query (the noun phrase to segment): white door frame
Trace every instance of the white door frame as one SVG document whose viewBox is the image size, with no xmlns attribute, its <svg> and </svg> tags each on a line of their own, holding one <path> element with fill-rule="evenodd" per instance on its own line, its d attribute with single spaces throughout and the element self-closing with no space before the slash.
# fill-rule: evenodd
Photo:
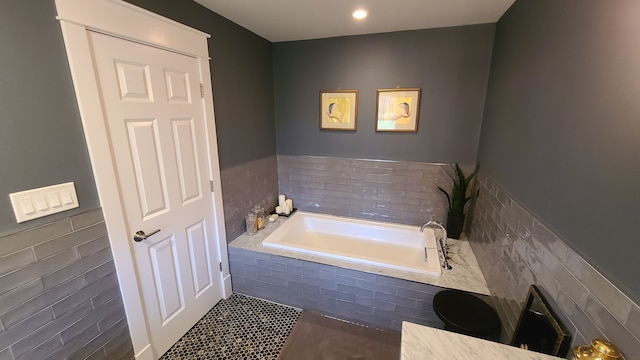
<svg viewBox="0 0 640 360">
<path fill-rule="evenodd" d="M 136 359 L 150 360 L 162 354 L 153 354 L 141 293 L 141 289 L 137 279 L 133 256 L 131 236 L 126 230 L 125 213 L 119 195 L 118 183 L 108 139 L 105 119 L 87 31 L 91 30 L 180 53 L 197 59 L 204 89 L 203 108 L 205 121 L 209 162 L 209 175 L 213 185 L 213 216 L 214 232 L 218 245 L 219 260 L 222 264 L 221 278 L 223 297 L 231 296 L 231 286 L 225 229 L 217 142 L 207 40 L 209 35 L 119 0 L 55 0 L 78 104 L 100 201 L 104 215 Z"/>
</svg>

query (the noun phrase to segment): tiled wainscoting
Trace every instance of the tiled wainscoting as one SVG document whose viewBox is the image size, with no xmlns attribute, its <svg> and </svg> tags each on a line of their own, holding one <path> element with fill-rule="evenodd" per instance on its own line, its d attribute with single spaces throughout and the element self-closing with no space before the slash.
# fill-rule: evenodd
<svg viewBox="0 0 640 360">
<path fill-rule="evenodd" d="M 84 359 L 89 356 L 93 359 L 133 359 L 133 351 L 101 208 L 35 228 L 0 238 L 0 360 L 37 359 Z"/>
<path fill-rule="evenodd" d="M 401 321 L 407 321 L 440 328 L 444 325 L 432 310 L 432 301 L 435 294 L 442 289 L 436 286 L 322 264 L 243 249 L 229 247 L 230 270 L 234 292 L 256 297 L 282 304 L 318 312 L 334 317 L 380 328 L 401 330 Z"/>
<path fill-rule="evenodd" d="M 278 155 L 278 168 L 279 190 L 294 200 L 294 206 L 300 210 L 415 225 L 419 225 L 431 219 L 441 221 L 446 219 L 447 204 L 445 196 L 436 189 L 435 183 L 445 188 L 451 187 L 451 181 L 444 171 L 449 165 L 414 162 L 370 160 L 306 156 L 288 156 Z M 464 166 L 466 174 L 472 168 Z"/>
<path fill-rule="evenodd" d="M 277 202 L 278 186 L 277 159 L 275 155 L 270 157 L 250 162 L 223 170 L 221 172 L 222 191 L 224 207 L 224 213 L 227 241 L 230 242 L 246 231 L 244 217 L 254 205 L 259 204 L 263 206 L 267 212 L 273 210 Z"/>
<path fill-rule="evenodd" d="M 476 204 L 469 240 L 491 291 L 496 298 L 505 333 L 510 336 L 513 332 L 530 283 L 539 286 L 574 337 L 574 345 L 588 344 L 593 338 L 606 337 L 632 358 L 640 353 L 640 308 L 614 286 L 535 217 L 520 205 L 488 177 L 479 176 L 480 194 Z"/>
</svg>

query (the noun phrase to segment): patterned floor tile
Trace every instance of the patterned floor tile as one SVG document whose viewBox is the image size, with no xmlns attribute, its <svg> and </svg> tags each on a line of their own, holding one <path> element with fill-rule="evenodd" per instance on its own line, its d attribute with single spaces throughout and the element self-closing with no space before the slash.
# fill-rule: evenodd
<svg viewBox="0 0 640 360">
<path fill-rule="evenodd" d="M 238 359 L 245 359 L 276 360 L 280 351 L 300 314 L 300 310 L 293 308 L 234 293 L 229 299 L 222 300 L 162 356 L 160 360 L 223 359 L 227 360 Z"/>
</svg>

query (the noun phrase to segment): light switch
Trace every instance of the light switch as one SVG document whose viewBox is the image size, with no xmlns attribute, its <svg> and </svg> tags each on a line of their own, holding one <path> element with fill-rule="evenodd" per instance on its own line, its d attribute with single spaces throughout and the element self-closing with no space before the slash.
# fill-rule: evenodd
<svg viewBox="0 0 640 360">
<path fill-rule="evenodd" d="M 69 190 L 63 190 L 59 193 L 61 194 L 62 202 L 65 206 L 66 205 L 73 203 L 73 198 Z"/>
<path fill-rule="evenodd" d="M 62 205 L 60 201 L 60 199 L 58 193 L 58 192 L 53 191 L 55 192 L 49 192 L 47 196 L 48 198 L 48 203 L 49 203 L 51 207 L 58 207 Z"/>
<path fill-rule="evenodd" d="M 34 197 L 35 201 L 37 210 L 41 212 L 45 211 L 49 208 L 45 199 L 44 195 L 40 194 L 38 194 Z"/>
<path fill-rule="evenodd" d="M 20 204 L 22 209 L 23 214 L 27 215 L 34 214 L 35 212 L 31 198 L 24 198 L 20 200 Z"/>
<path fill-rule="evenodd" d="M 16 219 L 19 223 L 52 214 L 78 207 L 79 205 L 73 182 L 49 186 L 10 194 L 10 197 Z"/>
</svg>

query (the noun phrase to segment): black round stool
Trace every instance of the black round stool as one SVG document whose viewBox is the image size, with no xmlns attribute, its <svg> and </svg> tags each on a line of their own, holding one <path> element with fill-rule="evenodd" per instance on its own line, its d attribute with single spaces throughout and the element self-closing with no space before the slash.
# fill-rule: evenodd
<svg viewBox="0 0 640 360">
<path fill-rule="evenodd" d="M 475 337 L 496 341 L 500 339 L 501 324 L 500 320 L 495 310 L 486 303 L 474 295 L 458 290 L 444 290 L 435 295 L 433 301 L 433 309 L 437 316 L 443 321 L 445 325 L 444 329 L 455 332 Z"/>
</svg>

